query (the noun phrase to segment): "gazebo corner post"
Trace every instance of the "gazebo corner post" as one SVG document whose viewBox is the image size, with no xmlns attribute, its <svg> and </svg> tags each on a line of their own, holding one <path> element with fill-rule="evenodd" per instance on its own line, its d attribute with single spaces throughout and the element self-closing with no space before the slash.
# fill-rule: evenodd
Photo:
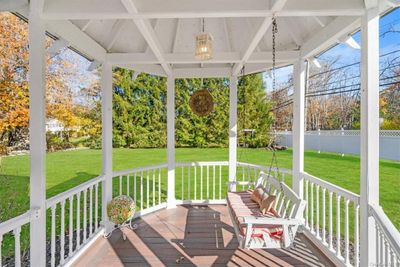
<svg viewBox="0 0 400 267">
<path fill-rule="evenodd" d="M 45 169 L 46 151 L 46 130 L 45 126 L 46 116 L 45 73 L 45 36 L 45 25 L 41 16 L 43 8 L 43 1 L 39 0 L 31 0 L 29 14 L 29 76 L 29 108 L 30 112 L 29 123 L 30 164 L 30 209 L 32 213 L 32 220 L 30 224 L 30 266 L 46 266 L 46 173 Z"/>
<path fill-rule="evenodd" d="M 112 176 L 113 172 L 112 167 L 112 146 L 113 133 L 112 112 L 113 106 L 112 102 L 113 88 L 112 69 L 112 65 L 108 62 L 103 62 L 101 72 L 101 85 L 102 107 L 102 173 L 103 177 L 102 186 L 102 223 L 105 229 L 105 232 L 108 233 L 111 231 L 113 226 L 111 222 L 109 221 L 107 213 L 107 205 L 112 199 Z"/>
<path fill-rule="evenodd" d="M 379 17 L 379 9 L 377 6 L 366 10 L 365 14 L 361 17 L 361 118 L 360 173 L 360 258 L 360 266 L 369 266 L 377 264 L 376 253 L 376 231 L 374 218 L 370 216 L 369 209 L 370 205 L 379 205 Z"/>
<path fill-rule="evenodd" d="M 168 171 L 167 178 L 167 207 L 168 209 L 176 207 L 175 188 L 175 78 L 172 74 L 167 77 L 167 167 Z"/>
<path fill-rule="evenodd" d="M 238 80 L 236 75 L 232 75 L 234 76 L 230 76 L 230 81 L 229 104 L 229 192 L 236 192 L 236 186 L 237 158 L 237 99 L 237 84 Z"/>
<path fill-rule="evenodd" d="M 293 152 L 292 161 L 293 159 L 293 190 L 297 193 L 300 198 L 303 198 L 303 190 L 304 188 L 303 183 L 304 159 L 304 142 L 305 120 L 305 104 L 306 70 L 306 64 L 304 59 L 300 58 L 293 66 L 294 93 L 293 114 L 292 134 Z"/>
</svg>

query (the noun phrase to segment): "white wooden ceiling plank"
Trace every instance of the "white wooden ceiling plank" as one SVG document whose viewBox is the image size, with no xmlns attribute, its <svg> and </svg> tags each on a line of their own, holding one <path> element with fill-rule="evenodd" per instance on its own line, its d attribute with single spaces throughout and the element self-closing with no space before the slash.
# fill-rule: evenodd
<svg viewBox="0 0 400 267">
<path fill-rule="evenodd" d="M 124 26 L 126 21 L 124 20 L 117 20 L 112 27 L 110 32 L 107 36 L 104 42 L 106 44 L 105 46 L 107 51 L 110 51 L 118 38 Z"/>
<path fill-rule="evenodd" d="M 263 37 L 270 26 L 272 22 L 271 18 L 267 16 L 263 21 L 260 26 L 244 53 L 242 59 L 240 63 L 236 63 L 233 67 L 232 72 L 233 75 L 237 75 L 240 71 L 245 63 L 249 58 L 260 41 Z M 271 8 L 271 12 L 275 13 L 276 12 L 280 11 L 284 6 L 287 0 L 276 0 Z"/>
<path fill-rule="evenodd" d="M 135 19 L 134 22 L 144 38 L 154 54 L 160 62 L 160 63 L 164 70 L 167 75 L 169 75 L 172 73 L 172 69 L 170 65 L 166 63 L 163 57 L 163 53 L 161 45 L 159 41 L 153 28 L 148 20 L 140 19 Z M 132 0 L 120 0 L 130 14 L 137 14 L 138 11 Z"/>
</svg>

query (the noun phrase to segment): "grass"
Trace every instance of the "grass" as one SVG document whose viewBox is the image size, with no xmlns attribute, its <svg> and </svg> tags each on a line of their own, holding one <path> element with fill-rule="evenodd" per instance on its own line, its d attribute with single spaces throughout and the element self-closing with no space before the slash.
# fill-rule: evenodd
<svg viewBox="0 0 400 267">
<path fill-rule="evenodd" d="M 49 153 L 47 157 L 46 184 L 46 192 L 47 198 L 54 196 L 78 185 L 83 182 L 99 175 L 101 171 L 101 150 L 82 149 L 80 150 Z M 29 155 L 24 156 L 3 157 L 0 167 L 0 222 L 14 217 L 28 210 L 29 206 Z M 308 150 L 305 154 L 305 170 L 311 174 L 354 192 L 359 193 L 360 166 L 359 157 L 347 155 L 343 156 L 331 153 L 318 153 Z M 397 191 L 400 184 L 400 162 L 380 160 L 380 201 L 385 211 L 396 227 L 400 229 L 400 196 Z M 114 170 L 120 170 L 166 162 L 166 149 L 114 149 L 113 156 L 113 164 Z M 213 161 L 228 160 L 228 149 L 222 148 L 199 149 L 195 148 L 176 149 L 176 161 Z M 239 149 L 238 156 L 239 161 L 263 165 L 269 165 L 272 153 L 263 149 Z M 279 167 L 291 169 L 292 164 L 292 150 L 278 152 Z M 176 188 L 177 197 L 181 196 L 181 172 L 177 169 Z M 163 199 L 165 199 L 165 189 L 163 191 Z M 237 178 L 240 179 L 240 171 Z M 115 192 L 118 187 L 114 187 Z M 166 183 L 162 187 L 166 187 Z"/>
</svg>

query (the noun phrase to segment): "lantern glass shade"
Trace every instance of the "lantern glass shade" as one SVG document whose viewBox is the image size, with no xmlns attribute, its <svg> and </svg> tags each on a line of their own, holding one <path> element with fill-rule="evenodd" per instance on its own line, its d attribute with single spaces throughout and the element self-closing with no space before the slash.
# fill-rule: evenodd
<svg viewBox="0 0 400 267">
<path fill-rule="evenodd" d="M 201 60 L 207 60 L 212 58 L 213 47 L 212 46 L 212 36 L 208 33 L 200 32 L 202 33 L 197 34 L 196 37 L 196 44 L 195 55 L 196 59 Z"/>
</svg>

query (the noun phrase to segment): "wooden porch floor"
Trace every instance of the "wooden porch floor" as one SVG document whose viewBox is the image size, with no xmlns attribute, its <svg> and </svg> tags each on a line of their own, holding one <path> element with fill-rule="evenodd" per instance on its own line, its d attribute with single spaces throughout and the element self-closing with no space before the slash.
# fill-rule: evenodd
<svg viewBox="0 0 400 267">
<path fill-rule="evenodd" d="M 175 209 L 163 210 L 145 216 L 135 221 L 139 227 L 135 231 L 124 229 L 128 239 L 123 241 L 121 231 L 115 231 L 109 239 L 99 238 L 78 260 L 74 266 L 192 266 L 333 266 L 330 262 L 301 234 L 297 235 L 295 248 L 289 249 L 266 249 L 246 250 L 238 249 L 238 245 L 226 206 L 222 205 L 214 205 L 210 206 L 179 206 Z"/>
</svg>

